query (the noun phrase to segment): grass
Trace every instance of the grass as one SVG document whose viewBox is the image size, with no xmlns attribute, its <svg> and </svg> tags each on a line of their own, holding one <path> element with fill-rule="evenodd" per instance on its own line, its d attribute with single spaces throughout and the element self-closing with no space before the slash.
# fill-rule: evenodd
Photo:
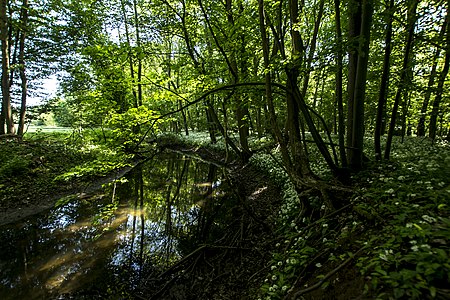
<svg viewBox="0 0 450 300">
<path fill-rule="evenodd" d="M 130 157 L 111 145 L 98 143 L 97 133 L 85 132 L 76 135 L 66 130 L 50 130 L 46 131 L 28 132 L 20 142 L 15 139 L 6 139 L 0 140 L 0 188 L 0 207 L 11 208 L 39 201 L 63 191 L 70 190 L 84 182 L 88 182 L 97 177 L 106 175 L 113 170 L 127 165 Z"/>
</svg>

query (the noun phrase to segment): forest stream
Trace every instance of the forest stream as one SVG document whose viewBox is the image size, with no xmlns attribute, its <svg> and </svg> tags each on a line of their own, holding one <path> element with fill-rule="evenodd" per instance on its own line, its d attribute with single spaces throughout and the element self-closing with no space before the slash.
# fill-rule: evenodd
<svg viewBox="0 0 450 300">
<path fill-rule="evenodd" d="M 3 243 L 0 249 L 0 299 L 52 299 L 127 298 L 138 289 L 142 290 L 142 283 L 153 275 L 159 274 L 209 240 L 215 240 L 221 237 L 227 221 L 227 213 L 219 212 L 228 206 L 233 198 L 224 168 L 174 153 L 164 153 L 151 160 L 139 165 L 117 181 L 108 184 L 94 194 L 88 196 L 76 195 L 59 200 L 57 207 L 0 228 L 0 239 Z M 158 291 L 147 290 L 147 294 L 154 294 Z"/>
</svg>

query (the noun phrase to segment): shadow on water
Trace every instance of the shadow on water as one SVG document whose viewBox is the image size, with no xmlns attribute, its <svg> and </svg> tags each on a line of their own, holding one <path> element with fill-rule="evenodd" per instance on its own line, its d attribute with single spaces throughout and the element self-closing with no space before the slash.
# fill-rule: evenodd
<svg viewBox="0 0 450 300">
<path fill-rule="evenodd" d="M 222 171 L 215 166 L 173 154 L 164 154 L 139 166 L 119 180 L 106 186 L 96 195 L 82 199 L 77 198 L 59 207 L 10 225 L 0 227 L 0 299 L 61 299 L 126 298 L 129 292 L 138 286 L 141 279 L 152 273 L 161 272 L 195 248 L 213 234 L 214 223 L 225 194 L 224 189 L 227 184 L 220 175 Z"/>
</svg>

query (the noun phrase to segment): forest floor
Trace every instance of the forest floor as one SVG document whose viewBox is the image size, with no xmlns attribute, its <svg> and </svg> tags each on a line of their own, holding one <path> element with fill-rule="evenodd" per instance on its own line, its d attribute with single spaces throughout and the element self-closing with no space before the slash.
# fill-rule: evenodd
<svg viewBox="0 0 450 300">
<path fill-rule="evenodd" d="M 265 139 L 252 141 L 252 147 L 266 150 L 255 152 L 248 165 L 234 168 L 244 177 L 239 180 L 240 185 L 247 186 L 247 192 L 240 191 L 243 205 L 254 208 L 271 204 L 270 212 L 258 216 L 271 230 L 261 235 L 250 233 L 253 238 L 247 249 L 260 249 L 265 253 L 257 259 L 239 260 L 232 256 L 218 256 L 222 262 L 228 257 L 235 269 L 220 276 L 212 258 L 205 260 L 194 251 L 196 269 L 190 264 L 183 274 L 195 275 L 183 280 L 173 274 L 168 282 L 157 281 L 160 286 L 172 285 L 166 299 L 176 299 L 178 285 L 173 284 L 180 280 L 180 286 L 195 286 L 197 291 L 208 292 L 205 299 L 400 299 L 450 299 L 450 293 L 450 178 L 450 146 L 446 141 L 434 142 L 423 138 L 407 137 L 402 142 L 400 138 L 395 139 L 391 160 L 386 162 L 369 161 L 364 171 L 353 174 L 346 186 L 334 180 L 312 146 L 309 152 L 312 170 L 324 180 L 315 187 L 308 187 L 298 194 L 293 189 L 280 164 L 280 158 L 276 148 L 266 144 Z M 203 151 L 224 153 L 223 145 L 209 145 L 207 137 L 182 137 L 183 143 L 190 144 Z M 207 279 L 207 287 L 211 286 L 209 279 L 236 292 L 229 294 L 201 288 L 200 282 Z M 270 197 L 254 198 L 255 192 L 260 190 L 255 182 L 264 182 L 270 192 Z M 301 203 L 305 200 L 311 205 L 313 212 L 309 215 L 302 215 Z M 367 156 L 372 157 L 373 141 L 366 139 Z M 328 207 L 329 197 L 341 202 L 339 207 L 332 208 Z M 249 273 L 239 272 L 242 265 L 255 267 Z M 244 219 L 252 221 L 252 214 L 244 215 Z M 195 270 L 210 270 L 199 274 Z M 196 299 L 192 295 L 181 299 Z M 242 232 L 236 227 L 233 232 Z"/>
<path fill-rule="evenodd" d="M 408 138 L 402 143 L 395 141 L 391 162 L 370 162 L 365 170 L 353 176 L 345 192 L 332 194 L 343 201 L 341 207 L 331 211 L 326 204 L 326 195 L 334 192 L 308 188 L 298 195 L 294 192 L 277 160 L 279 153 L 261 140 L 255 142 L 253 147 L 270 150 L 257 152 L 246 166 L 230 157 L 228 164 L 230 181 L 234 188 L 234 201 L 226 208 L 229 226 L 222 237 L 193 249 L 190 255 L 162 274 L 150 274 L 135 297 L 159 299 L 197 299 L 200 295 L 205 299 L 411 299 L 450 299 L 450 271 L 450 146 L 446 143 L 432 143 L 426 139 Z M 111 155 L 102 156 L 104 149 L 85 148 L 64 142 L 67 136 L 37 134 L 21 142 L 9 139 L 0 142 L 0 225 L 12 222 L 50 207 L 62 196 L 78 193 L 80 197 L 104 183 L 119 176 L 113 170 L 127 171 L 130 167 Z M 164 140 L 167 147 L 211 161 L 224 164 L 224 149 L 220 144 L 212 146 L 195 136 L 189 138 Z M 332 180 L 312 149 L 310 153 L 314 171 L 331 185 L 342 186 Z M 311 203 L 314 214 L 305 217 L 300 215 L 302 200 Z M 367 140 L 366 149 L 371 149 L 371 141 Z M 106 163 L 108 156 L 112 162 Z"/>
</svg>

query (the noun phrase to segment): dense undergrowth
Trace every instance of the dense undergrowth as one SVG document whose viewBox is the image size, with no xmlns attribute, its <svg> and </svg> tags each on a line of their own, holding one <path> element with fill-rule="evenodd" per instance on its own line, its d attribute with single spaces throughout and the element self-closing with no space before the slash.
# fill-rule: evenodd
<svg viewBox="0 0 450 300">
<path fill-rule="evenodd" d="M 445 142 L 433 143 L 427 139 L 408 137 L 402 143 L 399 139 L 395 141 L 391 162 L 369 162 L 365 171 L 354 175 L 351 182 L 352 196 L 348 199 L 342 199 L 345 205 L 336 211 L 329 211 L 320 194 L 306 191 L 301 197 L 306 197 L 319 217 L 313 219 L 300 216 L 300 199 L 279 163 L 280 158 L 276 148 L 256 153 L 251 159 L 252 163 L 268 174 L 283 190 L 283 203 L 280 208 L 278 222 L 278 240 L 271 251 L 272 257 L 265 280 L 258 293 L 257 299 L 290 299 L 307 298 L 324 299 L 328 298 L 347 299 L 359 297 L 374 299 L 450 299 L 450 258 L 450 146 Z M 312 146 L 309 153 L 315 173 L 325 179 L 330 178 L 329 173 Z M 208 137 L 203 134 L 182 137 L 183 142 L 191 145 L 211 147 Z M 266 149 L 270 142 L 266 139 L 252 139 L 252 148 Z M 219 142 L 211 148 L 225 152 L 224 144 Z M 372 139 L 366 139 L 366 149 L 373 149 Z M 369 151 L 368 156 L 374 157 Z"/>
</svg>

